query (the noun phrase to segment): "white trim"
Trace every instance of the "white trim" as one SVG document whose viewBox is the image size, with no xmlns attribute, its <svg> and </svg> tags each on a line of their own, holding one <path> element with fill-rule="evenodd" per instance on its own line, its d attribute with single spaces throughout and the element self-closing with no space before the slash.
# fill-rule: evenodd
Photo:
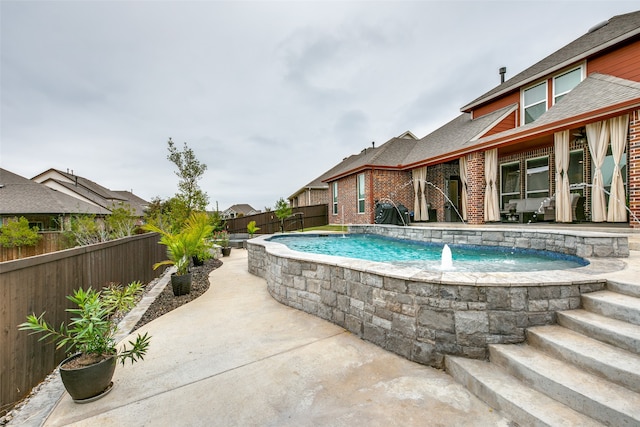
<svg viewBox="0 0 640 427">
<path fill-rule="evenodd" d="M 577 83 L 579 84 L 586 79 L 586 63 L 583 63 L 573 68 L 568 69 L 565 71 L 558 73 L 550 78 L 552 82 L 552 86 L 551 103 L 552 106 L 556 104 L 556 97 L 561 96 L 568 94 L 573 88 L 571 90 L 561 93 L 560 94 L 556 93 L 556 79 L 560 77 L 575 71 L 579 69 L 581 71 L 580 76 L 580 81 Z"/>
</svg>

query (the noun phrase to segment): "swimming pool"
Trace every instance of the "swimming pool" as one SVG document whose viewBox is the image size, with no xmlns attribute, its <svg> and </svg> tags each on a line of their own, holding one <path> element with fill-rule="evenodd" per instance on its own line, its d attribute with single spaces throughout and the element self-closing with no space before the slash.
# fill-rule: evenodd
<svg viewBox="0 0 640 427">
<path fill-rule="evenodd" d="M 394 238 L 371 234 L 308 234 L 304 235 L 287 235 L 270 237 L 270 241 L 283 244 L 294 251 L 338 256 L 380 262 L 391 263 L 395 265 L 412 267 L 427 270 L 447 270 L 465 272 L 514 272 L 562 270 L 586 266 L 590 262 L 580 257 L 548 251 L 507 247 L 452 244 L 448 245 L 452 255 L 452 267 L 443 267 L 442 258 L 443 244 Z"/>
</svg>

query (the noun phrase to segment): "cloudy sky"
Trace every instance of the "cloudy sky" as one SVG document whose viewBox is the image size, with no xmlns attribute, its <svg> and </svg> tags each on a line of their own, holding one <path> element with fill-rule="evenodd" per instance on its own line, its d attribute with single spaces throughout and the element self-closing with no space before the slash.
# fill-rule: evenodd
<svg viewBox="0 0 640 427">
<path fill-rule="evenodd" d="M 209 195 L 211 207 L 223 210 L 236 203 L 248 203 L 258 210 L 273 206 L 278 199 L 290 195 L 350 155 L 409 130 L 421 138 L 458 115 L 460 107 L 499 84 L 498 68 L 507 66 L 507 79 L 578 37 L 594 25 L 615 15 L 638 10 L 638 3 L 617 1 L 158 1 L 60 1 L 0 0 L 1 64 L 0 166 L 28 178 L 50 168 L 70 170 L 113 190 L 131 190 L 145 199 L 170 197 L 178 191 L 174 165 L 167 160 L 167 141 L 170 136 L 181 149 L 184 141 L 208 168 L 199 184 Z"/>
</svg>

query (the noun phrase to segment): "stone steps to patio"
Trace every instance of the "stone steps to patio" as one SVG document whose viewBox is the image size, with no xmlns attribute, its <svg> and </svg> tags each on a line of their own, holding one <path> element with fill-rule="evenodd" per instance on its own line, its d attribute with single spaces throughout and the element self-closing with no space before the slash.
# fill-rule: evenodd
<svg viewBox="0 0 640 427">
<path fill-rule="evenodd" d="M 526 344 L 489 346 L 490 362 L 448 356 L 445 361 L 447 370 L 454 378 L 487 403 L 521 425 L 549 426 L 584 425 L 640 426 L 640 299 L 637 294 L 637 284 L 610 283 L 607 290 L 581 296 L 584 309 L 558 312 L 558 325 L 541 326 L 528 329 Z"/>
<path fill-rule="evenodd" d="M 582 305 L 585 310 L 608 317 L 637 325 L 640 325 L 640 301 L 638 298 L 606 290 L 603 291 L 595 292 L 588 294 L 582 296 Z"/>
</svg>

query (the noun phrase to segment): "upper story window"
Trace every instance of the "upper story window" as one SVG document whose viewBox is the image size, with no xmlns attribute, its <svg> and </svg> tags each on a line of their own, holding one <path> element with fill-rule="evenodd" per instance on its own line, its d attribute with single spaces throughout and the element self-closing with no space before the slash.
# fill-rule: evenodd
<svg viewBox="0 0 640 427">
<path fill-rule="evenodd" d="M 524 108 L 524 124 L 531 123 L 541 116 L 547 110 L 547 85 L 546 81 L 523 91 L 524 93 L 524 98 L 523 102 Z"/>
<path fill-rule="evenodd" d="M 546 112 L 550 105 L 554 105 L 581 82 L 583 78 L 583 65 L 577 68 L 564 72 L 542 82 L 527 88 L 522 91 L 522 124 L 528 124 L 533 122 Z M 552 85 L 552 91 L 548 89 L 549 85 Z"/>
<path fill-rule="evenodd" d="M 568 72 L 555 77 L 554 80 L 554 104 L 558 102 L 561 98 L 572 90 L 576 86 L 581 82 L 582 78 L 582 68 L 577 68 Z"/>
</svg>

